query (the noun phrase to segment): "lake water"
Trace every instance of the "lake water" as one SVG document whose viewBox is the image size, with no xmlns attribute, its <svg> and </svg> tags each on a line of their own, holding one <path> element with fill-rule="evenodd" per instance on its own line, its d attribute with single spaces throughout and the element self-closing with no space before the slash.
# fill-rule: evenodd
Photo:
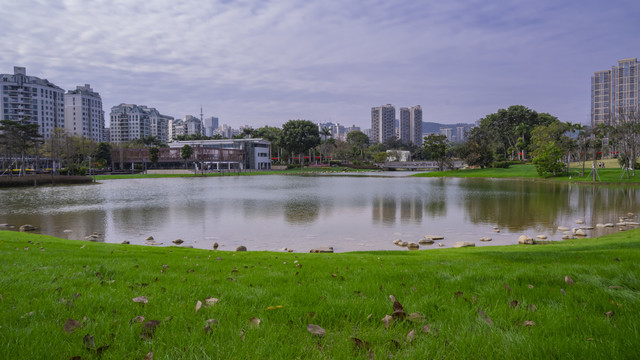
<svg viewBox="0 0 640 360">
<path fill-rule="evenodd" d="M 47 187 L 0 190 L 0 222 L 16 225 L 29 224 L 37 226 L 40 233 L 71 239 L 81 239 L 95 232 L 103 234 L 104 241 L 115 243 L 128 240 L 133 244 L 144 244 L 146 236 L 153 236 L 156 241 L 168 246 L 176 238 L 184 239 L 184 245 L 210 249 L 215 240 L 222 250 L 233 250 L 241 244 L 252 250 L 279 250 L 286 247 L 298 252 L 306 252 L 317 246 L 333 246 L 336 252 L 363 250 L 401 250 L 391 242 L 396 238 L 415 243 L 426 234 L 445 235 L 441 243 L 450 248 L 456 241 L 474 241 L 476 246 L 516 244 L 519 235 L 547 235 L 549 240 L 560 240 L 562 235 L 557 226 L 578 227 L 575 220 L 584 219 L 586 224 L 594 226 L 598 223 L 617 223 L 619 218 L 638 211 L 640 192 L 635 188 L 557 184 L 527 181 L 478 179 L 342 176 L 270 176 L 109 180 L 93 185 Z M 587 231 L 590 237 L 618 231 L 616 227 Z M 494 239 L 487 243 L 478 240 L 485 235 Z M 434 245 L 420 248 L 439 248 Z"/>
</svg>

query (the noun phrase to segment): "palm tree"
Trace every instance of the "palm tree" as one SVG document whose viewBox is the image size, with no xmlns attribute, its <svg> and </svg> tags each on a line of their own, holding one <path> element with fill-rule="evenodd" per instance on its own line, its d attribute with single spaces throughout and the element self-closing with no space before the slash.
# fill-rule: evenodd
<svg viewBox="0 0 640 360">
<path fill-rule="evenodd" d="M 332 133 L 330 129 L 325 126 L 325 127 L 322 128 L 320 133 L 321 137 L 323 140 L 324 151 L 324 155 L 325 161 L 327 158 L 327 142 L 328 144 L 330 139 L 333 140 L 332 137 Z"/>
</svg>

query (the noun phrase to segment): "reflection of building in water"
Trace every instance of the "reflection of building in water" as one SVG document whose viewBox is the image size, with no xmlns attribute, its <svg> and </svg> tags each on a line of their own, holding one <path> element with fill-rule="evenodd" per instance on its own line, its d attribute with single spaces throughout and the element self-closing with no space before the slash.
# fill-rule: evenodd
<svg viewBox="0 0 640 360">
<path fill-rule="evenodd" d="M 398 200 L 394 197 L 387 196 L 383 197 L 377 197 L 373 199 L 372 210 L 372 217 L 373 223 L 394 224 L 397 222 L 398 214 L 398 208 L 399 206 L 399 212 L 400 222 L 404 224 L 413 222 L 418 223 L 422 222 L 423 212 L 423 200 L 419 197 L 408 198 L 408 197 L 401 199 L 398 206 Z"/>
<path fill-rule="evenodd" d="M 396 221 L 396 203 L 395 198 L 387 197 L 381 198 L 383 197 L 377 197 L 373 199 L 372 210 L 372 219 L 374 223 L 394 224 Z"/>
<path fill-rule="evenodd" d="M 403 198 L 400 203 L 400 220 L 402 224 L 411 223 L 419 223 L 422 221 L 423 209 L 422 210 L 423 203 L 421 198 L 416 197 L 412 198 Z"/>
</svg>

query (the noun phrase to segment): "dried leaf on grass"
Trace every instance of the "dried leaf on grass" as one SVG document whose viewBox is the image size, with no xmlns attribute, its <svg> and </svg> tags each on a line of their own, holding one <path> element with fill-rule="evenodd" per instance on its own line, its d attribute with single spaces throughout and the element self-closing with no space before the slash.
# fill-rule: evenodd
<svg viewBox="0 0 640 360">
<path fill-rule="evenodd" d="M 86 334 L 83 338 L 83 343 L 87 349 L 94 349 L 95 347 L 95 341 L 92 335 L 88 334 Z"/>
<path fill-rule="evenodd" d="M 415 312 L 408 315 L 407 319 L 412 322 L 421 322 L 425 320 L 425 316 L 419 313 Z"/>
<path fill-rule="evenodd" d="M 148 299 L 147 298 L 143 296 L 139 296 L 132 299 L 132 301 L 139 303 L 147 304 L 148 303 Z"/>
<path fill-rule="evenodd" d="M 153 353 L 151 349 L 149 352 L 149 353 L 146 354 L 144 360 L 153 360 Z"/>
<path fill-rule="evenodd" d="M 504 283 L 503 282 L 503 286 L 507 291 L 511 291 L 512 290 L 508 284 Z"/>
<path fill-rule="evenodd" d="M 514 300 L 510 302 L 510 306 L 511 308 L 515 308 L 518 307 L 519 303 L 517 300 Z"/>
<path fill-rule="evenodd" d="M 135 317 L 130 320 L 130 324 L 135 323 L 143 323 L 145 319 L 144 316 L 143 316 L 140 315 Z"/>
<path fill-rule="evenodd" d="M 407 340 L 409 343 L 413 341 L 415 338 L 415 330 L 412 329 L 407 335 Z"/>
<path fill-rule="evenodd" d="M 610 318 L 614 317 L 615 313 L 612 309 L 611 311 L 609 311 L 605 313 L 606 317 Z"/>
<path fill-rule="evenodd" d="M 69 333 L 73 332 L 75 329 L 83 325 L 79 321 L 72 319 L 68 318 L 65 323 L 63 327 L 66 332 Z"/>
<path fill-rule="evenodd" d="M 307 326 L 307 330 L 312 334 L 317 336 L 322 337 L 326 334 L 325 329 L 317 325 L 313 324 L 308 324 Z"/>
<path fill-rule="evenodd" d="M 209 298 L 205 298 L 204 306 L 207 307 L 211 307 L 215 305 L 219 300 L 219 299 L 211 297 L 207 297 Z"/>
<path fill-rule="evenodd" d="M 249 319 L 249 323 L 251 327 L 258 327 L 260 324 L 261 320 L 259 318 L 253 317 Z"/>
<path fill-rule="evenodd" d="M 407 315 L 405 311 L 403 310 L 397 310 L 392 313 L 392 315 L 393 319 L 401 321 L 405 319 Z"/>
<path fill-rule="evenodd" d="M 202 303 L 199 299 L 196 304 L 195 309 L 196 315 L 202 306 Z"/>
<path fill-rule="evenodd" d="M 204 329 L 206 333 L 211 333 L 212 331 L 212 326 L 214 325 L 218 325 L 219 323 L 217 320 L 213 319 L 209 319 L 205 322 L 207 322 L 207 324 Z"/>
<path fill-rule="evenodd" d="M 382 320 L 386 329 L 389 329 L 391 322 L 393 318 L 392 316 L 386 315 L 385 316 Z"/>
<path fill-rule="evenodd" d="M 524 321 L 521 325 L 523 326 L 527 326 L 529 327 L 538 325 L 536 323 L 530 320 L 526 320 L 528 321 Z"/>
<path fill-rule="evenodd" d="M 533 289 L 534 287 L 535 286 L 531 284 L 527 284 L 527 286 L 529 289 Z"/>
<path fill-rule="evenodd" d="M 437 329 L 430 327 L 432 326 L 428 324 L 426 325 L 425 325 L 420 329 L 424 332 L 430 334 L 434 336 L 437 336 Z"/>
<path fill-rule="evenodd" d="M 488 324 L 493 325 L 493 322 L 490 317 L 486 314 L 480 309 L 478 309 L 478 312 Z"/>
<path fill-rule="evenodd" d="M 464 293 L 460 291 L 458 291 L 454 294 L 454 298 L 464 297 Z"/>
<path fill-rule="evenodd" d="M 537 308 L 535 304 L 529 304 L 528 307 L 529 311 L 532 311 L 533 312 L 537 310 Z"/>
<path fill-rule="evenodd" d="M 156 328 L 161 322 L 157 320 L 152 320 L 145 322 L 142 326 L 142 330 L 140 336 L 141 338 L 149 340 L 153 338 Z"/>
<path fill-rule="evenodd" d="M 366 350 L 370 349 L 370 345 L 368 342 L 355 337 L 352 337 L 351 339 L 354 344 L 355 348 L 359 350 Z"/>
<path fill-rule="evenodd" d="M 566 275 L 565 278 L 565 282 L 569 285 L 574 285 L 574 280 L 568 275 Z"/>
</svg>

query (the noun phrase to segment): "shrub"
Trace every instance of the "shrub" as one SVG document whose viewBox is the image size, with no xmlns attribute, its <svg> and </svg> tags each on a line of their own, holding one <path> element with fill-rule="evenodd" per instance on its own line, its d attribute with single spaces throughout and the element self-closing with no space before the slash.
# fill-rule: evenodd
<svg viewBox="0 0 640 360">
<path fill-rule="evenodd" d="M 510 168 L 508 167 L 512 164 L 508 161 L 496 161 L 491 164 L 492 169 L 493 168 Z"/>
</svg>

